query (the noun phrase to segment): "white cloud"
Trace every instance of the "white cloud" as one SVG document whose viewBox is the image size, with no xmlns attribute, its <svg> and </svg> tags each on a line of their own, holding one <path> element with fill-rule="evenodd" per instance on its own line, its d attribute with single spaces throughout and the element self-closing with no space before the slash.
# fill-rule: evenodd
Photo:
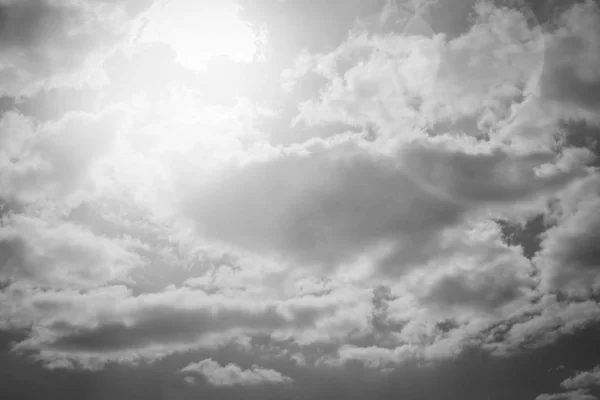
<svg viewBox="0 0 600 400">
<path fill-rule="evenodd" d="M 77 113 L 68 113 L 59 120 L 38 124 L 30 118 L 13 112 L 3 115 L 0 123 L 6 129 L 2 141 L 10 144 L 0 150 L 0 180 L 1 184 L 0 197 L 24 203 L 40 203 L 47 200 L 65 201 L 73 193 L 86 187 L 93 190 L 92 169 L 96 163 L 106 157 L 114 150 L 119 132 L 126 124 L 126 117 L 124 111 L 117 107 L 111 107 L 99 114 Z"/>
<path fill-rule="evenodd" d="M 415 127 L 432 127 L 439 123 L 454 123 L 463 118 L 474 118 L 481 132 L 466 132 L 472 135 L 483 135 L 493 129 L 510 115 L 512 104 L 535 90 L 544 62 L 544 40 L 540 27 L 528 25 L 527 17 L 515 9 L 497 8 L 486 2 L 481 2 L 477 7 L 477 21 L 465 35 L 447 40 L 442 34 L 429 38 L 396 34 L 370 36 L 366 33 L 351 37 L 333 53 L 315 57 L 313 70 L 329 78 L 330 82 L 323 88 L 319 99 L 310 100 L 301 106 L 298 119 L 311 125 L 341 120 L 353 124 L 375 123 L 382 130 L 380 134 L 411 138 Z M 353 64 L 344 71 L 341 61 L 350 56 Z"/>
<path fill-rule="evenodd" d="M 291 382 L 292 379 L 274 370 L 261 368 L 255 365 L 245 371 L 237 365 L 232 363 L 222 366 L 211 359 L 206 359 L 196 363 L 191 363 L 180 370 L 180 372 L 192 375 L 185 378 L 191 378 L 195 375 L 203 376 L 209 384 L 217 386 L 232 386 L 237 385 L 246 386 L 264 384 L 279 384 Z"/>
</svg>

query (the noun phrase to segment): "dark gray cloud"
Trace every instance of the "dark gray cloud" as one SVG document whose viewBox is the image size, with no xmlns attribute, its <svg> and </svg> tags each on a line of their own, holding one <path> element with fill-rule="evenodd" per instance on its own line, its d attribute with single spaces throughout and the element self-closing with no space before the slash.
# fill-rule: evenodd
<svg viewBox="0 0 600 400">
<path fill-rule="evenodd" d="M 66 322 L 57 323 L 49 327 L 62 335 L 57 341 L 51 344 L 52 349 L 65 350 L 105 352 L 123 350 L 141 349 L 154 345 L 189 344 L 209 334 L 225 333 L 234 329 L 248 330 L 271 331 L 289 326 L 300 328 L 311 326 L 322 311 L 316 309 L 300 311 L 293 319 L 289 320 L 276 309 L 266 309 L 255 312 L 244 309 L 225 309 L 216 313 L 208 309 L 190 310 L 179 310 L 170 306 L 164 306 L 141 311 L 135 315 L 136 322 L 132 324 L 123 321 L 107 322 L 90 328 L 73 326 Z"/>
<path fill-rule="evenodd" d="M 575 115 L 582 109 L 591 113 L 597 113 L 600 109 L 600 75 L 595 67 L 600 61 L 600 12 L 597 5 L 592 0 L 575 6 L 562 15 L 561 26 L 556 36 L 551 36 L 547 41 L 546 61 L 541 81 L 541 93 L 544 98 L 570 107 Z"/>
<path fill-rule="evenodd" d="M 487 310 L 495 310 L 524 296 L 526 289 L 533 287 L 533 281 L 527 277 L 520 276 L 511 271 L 511 265 L 496 265 L 494 270 L 489 270 L 482 273 L 462 274 L 444 277 L 432 287 L 425 301 L 438 305 L 443 308 L 463 307 Z"/>
<path fill-rule="evenodd" d="M 247 298 L 229 297 L 186 288 L 169 290 L 154 294 L 148 293 L 135 296 L 123 286 L 93 289 L 83 293 L 76 290 L 45 291 L 21 284 L 7 285 L 1 297 L 5 306 L 0 312 L 6 328 L 28 328 L 27 338 L 14 345 L 21 354 L 30 354 L 44 362 L 50 368 L 69 368 L 76 365 L 89 369 L 98 369 L 111 362 L 134 362 L 140 360 L 152 361 L 171 354 L 199 349 L 217 349 L 240 340 L 241 335 L 275 335 L 292 340 L 314 341 L 310 332 L 315 332 L 316 338 L 337 334 L 333 331 L 336 320 L 344 321 L 349 309 L 344 304 L 350 300 L 333 297 L 303 297 L 278 301 L 260 301 Z M 22 309 L 16 313 L 13 306 L 21 302 Z M 73 297 L 78 297 L 78 303 L 73 303 Z M 29 300 L 22 303 L 24 297 Z"/>
<path fill-rule="evenodd" d="M 386 242 L 394 245 L 390 259 L 385 262 L 389 268 L 400 267 L 438 256 L 445 251 L 436 245 L 438 236 L 444 229 L 458 224 L 467 213 L 487 205 L 499 205 L 528 200 L 543 193 L 558 189 L 583 172 L 579 171 L 560 172 L 544 177 L 537 177 L 532 168 L 553 161 L 550 153 L 535 153 L 524 156 L 514 156 L 500 149 L 489 152 L 473 153 L 450 149 L 442 142 L 436 145 L 411 145 L 395 154 L 375 156 L 350 141 L 341 145 L 328 146 L 316 145 L 307 149 L 308 154 L 284 154 L 266 162 L 255 162 L 216 177 L 214 182 L 199 185 L 197 193 L 185 199 L 185 214 L 197 221 L 198 232 L 203 236 L 257 251 L 278 253 L 307 263 L 333 266 L 342 261 L 350 261 L 362 252 Z"/>
</svg>

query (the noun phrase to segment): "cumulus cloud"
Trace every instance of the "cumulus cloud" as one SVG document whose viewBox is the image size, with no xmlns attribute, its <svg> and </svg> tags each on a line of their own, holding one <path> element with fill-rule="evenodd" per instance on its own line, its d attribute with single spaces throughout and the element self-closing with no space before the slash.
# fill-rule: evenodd
<svg viewBox="0 0 600 400">
<path fill-rule="evenodd" d="M 322 88 L 320 99 L 312 99 L 302 105 L 298 119 L 311 124 L 333 122 L 340 119 L 353 124 L 375 124 L 380 127 L 382 135 L 409 136 L 414 126 L 434 128 L 441 123 L 451 126 L 462 119 L 473 118 L 477 128 L 466 133 L 475 136 L 484 136 L 510 115 L 512 105 L 535 90 L 544 62 L 544 40 L 540 26 L 530 26 L 526 16 L 518 10 L 493 6 L 491 2 L 480 2 L 476 7 L 476 22 L 469 31 L 457 37 L 446 39 L 443 35 L 425 36 L 404 34 L 370 35 L 366 33 L 349 37 L 347 42 L 330 54 L 315 56 L 314 71 L 329 78 L 330 84 Z M 348 69 L 340 68 L 341 61 L 348 57 L 353 61 Z"/>
<path fill-rule="evenodd" d="M 580 372 L 573 376 L 561 382 L 561 387 L 568 390 L 567 392 L 552 394 L 542 394 L 537 397 L 536 400 L 595 400 L 598 398 L 589 392 L 590 387 L 596 386 L 600 385 L 600 367 L 596 367 L 589 371 Z"/>
<path fill-rule="evenodd" d="M 232 386 L 236 385 L 247 386 L 263 384 L 278 384 L 291 382 L 292 379 L 274 370 L 261 368 L 255 365 L 249 369 L 245 370 L 237 365 L 232 363 L 222 366 L 211 359 L 206 359 L 196 363 L 191 363 L 180 370 L 180 372 L 189 375 L 187 379 L 191 378 L 194 383 L 194 376 L 198 375 L 204 377 L 209 384 L 216 386 Z"/>
<path fill-rule="evenodd" d="M 85 186 L 92 184 L 91 175 L 94 165 L 110 154 L 115 148 L 119 131 L 124 127 L 126 120 L 124 112 L 117 107 L 111 107 L 98 114 L 82 113 L 68 113 L 59 120 L 38 124 L 32 119 L 19 113 L 10 112 L 2 116 L 0 123 L 3 129 L 0 140 L 8 144 L 0 149 L 0 181 L 2 185 L 0 196 L 6 199 L 24 203 L 40 202 L 46 199 L 67 200 L 69 195 Z"/>
<path fill-rule="evenodd" d="M 596 366 L 593 370 L 581 372 L 570 378 L 568 378 L 561 383 L 560 385 L 566 389 L 576 389 L 587 388 L 593 386 L 600 386 L 600 366 Z"/>
</svg>

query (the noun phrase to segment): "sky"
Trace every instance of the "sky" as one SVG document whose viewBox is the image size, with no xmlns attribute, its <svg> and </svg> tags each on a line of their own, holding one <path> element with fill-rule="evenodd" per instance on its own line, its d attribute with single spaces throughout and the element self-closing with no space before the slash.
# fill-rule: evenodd
<svg viewBox="0 0 600 400">
<path fill-rule="evenodd" d="M 0 399 L 148 400 L 227 399 L 600 400 L 600 4 L 592 0 L 122 0 L 0 0 Z"/>
</svg>

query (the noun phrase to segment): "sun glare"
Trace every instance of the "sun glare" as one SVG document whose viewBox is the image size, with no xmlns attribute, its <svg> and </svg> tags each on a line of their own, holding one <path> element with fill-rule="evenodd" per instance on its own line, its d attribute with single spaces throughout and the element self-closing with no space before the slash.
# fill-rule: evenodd
<svg viewBox="0 0 600 400">
<path fill-rule="evenodd" d="M 150 74 L 138 76 L 146 90 L 134 93 L 124 90 L 118 96 L 120 101 L 127 104 L 136 111 L 136 118 L 153 127 L 134 135 L 130 133 L 127 138 L 135 147 L 143 148 L 146 156 L 152 158 L 161 154 L 193 148 L 199 141 L 204 140 L 215 148 L 220 146 L 211 142 L 214 122 L 222 123 L 217 111 L 199 112 L 204 107 L 224 93 L 235 92 L 240 83 L 246 84 L 252 80 L 218 73 L 215 69 L 206 69 L 208 62 L 217 57 L 224 57 L 237 62 L 254 62 L 260 37 L 250 25 L 239 18 L 240 7 L 230 0 L 166 0 L 157 3 L 149 12 L 138 38 L 138 43 L 163 43 L 171 47 L 179 64 L 188 70 L 198 72 L 208 83 L 199 88 L 195 87 L 185 88 L 175 86 L 164 88 L 160 77 L 163 72 L 160 61 L 156 65 L 149 61 L 144 67 Z M 162 93 L 158 96 L 147 95 L 148 93 Z M 132 72 L 124 70 L 127 76 Z"/>
<path fill-rule="evenodd" d="M 217 56 L 224 56 L 236 61 L 251 61 L 256 51 L 257 36 L 249 24 L 239 19 L 240 7 L 231 1 L 226 0 L 216 1 L 208 0 L 200 1 L 178 0 L 172 0 L 161 3 L 152 10 L 149 21 L 142 34 L 141 41 L 159 41 L 169 44 L 175 52 L 180 63 L 187 68 L 195 70 L 202 70 L 210 59 Z"/>
</svg>

